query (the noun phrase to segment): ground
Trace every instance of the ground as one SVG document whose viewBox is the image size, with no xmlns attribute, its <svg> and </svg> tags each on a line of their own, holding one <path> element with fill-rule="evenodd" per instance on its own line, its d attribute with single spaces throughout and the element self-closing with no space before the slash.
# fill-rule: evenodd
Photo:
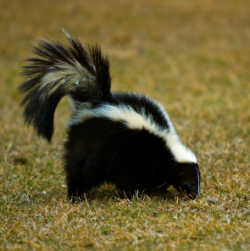
<svg viewBox="0 0 250 251">
<path fill-rule="evenodd" d="M 250 250 L 250 158 L 249 154 L 250 140 L 250 87 L 250 1 L 197 0 L 189 1 L 173 0 L 169 1 L 151 0 L 124 1 L 120 0 L 94 1 L 38 1 L 24 0 L 8 1 L 0 0 L 0 181 L 0 250 Z M 197 157 L 201 172 L 201 195 L 196 201 L 187 201 L 177 194 L 173 188 L 165 195 L 145 196 L 135 196 L 131 201 L 120 199 L 114 187 L 108 184 L 95 189 L 79 204 L 73 204 L 66 200 L 65 179 L 61 157 L 63 151 L 62 144 L 66 135 L 66 123 L 69 118 L 69 102 L 64 98 L 56 111 L 55 134 L 50 144 L 37 137 L 33 129 L 24 125 L 19 107 L 21 98 L 16 89 L 22 81 L 20 72 L 26 58 L 32 55 L 31 45 L 35 43 L 38 37 L 66 42 L 61 30 L 62 27 L 75 37 L 79 37 L 83 43 L 99 43 L 110 58 L 112 70 L 112 90 L 143 93 L 159 101 L 167 110 L 183 143 L 192 149 Z"/>
</svg>

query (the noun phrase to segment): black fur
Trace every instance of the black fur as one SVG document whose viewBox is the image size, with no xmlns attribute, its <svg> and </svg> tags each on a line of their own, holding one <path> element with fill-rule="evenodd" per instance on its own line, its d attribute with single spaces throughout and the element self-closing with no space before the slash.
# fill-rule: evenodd
<svg viewBox="0 0 250 251">
<path fill-rule="evenodd" d="M 46 41 L 41 42 L 38 46 L 34 48 L 34 53 L 39 57 L 26 60 L 30 65 L 25 66 L 22 75 L 28 79 L 28 80 L 19 87 L 19 91 L 26 94 L 20 105 L 25 107 L 23 115 L 25 120 L 29 125 L 33 125 L 39 135 L 50 141 L 53 135 L 54 113 L 57 106 L 62 97 L 69 94 L 73 99 L 81 102 L 90 101 L 93 103 L 97 103 L 106 98 L 110 93 L 111 79 L 109 71 L 109 64 L 108 59 L 102 56 L 100 48 L 97 46 L 89 46 L 89 50 L 85 49 L 80 42 L 70 37 L 70 45 L 67 49 L 58 43 L 53 44 Z M 95 86 L 87 91 L 80 87 L 67 90 L 64 88 L 65 84 L 73 78 L 69 75 L 66 79 L 61 78 L 56 81 L 52 81 L 42 88 L 41 87 L 41 81 L 46 74 L 66 71 L 63 66 L 57 65 L 63 62 L 73 67 L 76 60 L 79 64 L 94 76 L 96 77 Z M 57 91 L 51 94 L 49 92 L 57 87 Z"/>
<path fill-rule="evenodd" d="M 177 190 L 194 198 L 199 194 L 200 174 L 196 161 L 192 161 L 180 162 L 171 150 L 171 144 L 166 146 L 166 140 L 161 133 L 174 133 L 169 118 L 157 103 L 142 95 L 132 94 L 114 94 L 110 93 L 111 81 L 108 59 L 101 54 L 101 49 L 97 46 L 84 48 L 79 41 L 68 36 L 70 44 L 67 48 L 58 43 L 52 43 L 44 41 L 33 49 L 37 57 L 28 60 L 28 65 L 24 67 L 23 74 L 27 79 L 18 89 L 25 95 L 20 105 L 24 107 L 24 118 L 27 123 L 33 125 L 39 135 L 50 141 L 53 133 L 54 113 L 58 103 L 66 95 L 71 97 L 74 108 L 68 131 L 64 157 L 68 191 L 69 198 L 75 199 L 91 188 L 106 181 L 115 184 L 119 191 L 124 192 L 129 196 L 133 195 L 136 190 L 143 191 L 148 191 L 173 185 Z M 112 112 L 112 108 L 118 108 L 120 112 L 126 111 L 136 114 L 131 117 L 127 115 L 123 117 L 117 115 L 117 120 Z M 146 123 L 152 124 L 156 129 L 139 124 L 141 118 Z M 137 114 L 139 118 L 136 122 Z"/>
</svg>

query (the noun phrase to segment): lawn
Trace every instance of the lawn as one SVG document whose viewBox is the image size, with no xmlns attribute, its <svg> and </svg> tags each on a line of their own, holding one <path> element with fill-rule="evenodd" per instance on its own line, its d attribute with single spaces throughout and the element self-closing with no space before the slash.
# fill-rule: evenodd
<svg viewBox="0 0 250 251">
<path fill-rule="evenodd" d="M 250 1 L 218 0 L 169 1 L 151 0 L 124 1 L 120 0 L 66 1 L 38 1 L 24 0 L 8 1 L 0 0 L 0 176 L 0 250 L 250 250 L 250 108 Z M 79 37 L 83 43 L 96 43 L 101 44 L 103 51 L 108 54 L 111 64 L 113 91 L 119 91 L 143 93 L 159 101 L 168 112 L 183 143 L 189 147 L 196 154 L 201 172 L 201 193 L 196 201 L 186 201 L 172 188 L 164 195 L 146 196 L 135 196 L 131 201 L 120 199 L 113 185 L 105 184 L 86 195 L 84 201 L 74 205 L 66 199 L 65 177 L 61 158 L 63 151 L 62 144 L 66 136 L 66 124 L 70 114 L 70 104 L 66 98 L 61 101 L 55 115 L 55 134 L 50 144 L 37 137 L 33 129 L 24 125 L 19 104 L 21 97 L 16 89 L 22 81 L 20 72 L 26 58 L 32 56 L 31 47 L 38 37 L 66 42 L 61 30 L 63 26 L 73 37 Z"/>
</svg>

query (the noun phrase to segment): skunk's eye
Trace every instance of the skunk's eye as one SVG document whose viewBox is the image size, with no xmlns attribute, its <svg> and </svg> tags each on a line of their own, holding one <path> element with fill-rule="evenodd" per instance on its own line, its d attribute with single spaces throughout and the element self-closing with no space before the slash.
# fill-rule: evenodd
<svg viewBox="0 0 250 251">
<path fill-rule="evenodd" d="M 188 188 L 189 186 L 190 188 L 193 187 L 193 184 L 188 184 Z"/>
</svg>

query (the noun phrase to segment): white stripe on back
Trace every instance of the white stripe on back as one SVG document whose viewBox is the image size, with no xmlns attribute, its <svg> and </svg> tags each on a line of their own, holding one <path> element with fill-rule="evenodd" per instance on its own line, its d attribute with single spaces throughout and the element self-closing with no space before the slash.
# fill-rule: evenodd
<svg viewBox="0 0 250 251">
<path fill-rule="evenodd" d="M 70 125 L 74 125 L 84 121 L 91 118 L 97 117 L 101 117 L 110 119 L 114 121 L 118 121 L 125 122 L 128 128 L 133 129 L 145 129 L 151 133 L 161 138 L 165 141 L 166 147 L 170 150 L 174 157 L 177 162 L 187 163 L 197 163 L 197 160 L 193 152 L 188 148 L 182 144 L 168 115 L 161 106 L 155 103 L 158 107 L 159 106 L 162 113 L 165 117 L 168 123 L 169 128 L 164 128 L 154 122 L 152 115 L 146 115 L 144 110 L 142 108 L 140 113 L 136 112 L 132 107 L 124 105 L 117 106 L 109 104 L 103 104 L 102 106 L 92 109 L 81 109 L 73 112 L 73 116 L 69 124 Z"/>
</svg>

